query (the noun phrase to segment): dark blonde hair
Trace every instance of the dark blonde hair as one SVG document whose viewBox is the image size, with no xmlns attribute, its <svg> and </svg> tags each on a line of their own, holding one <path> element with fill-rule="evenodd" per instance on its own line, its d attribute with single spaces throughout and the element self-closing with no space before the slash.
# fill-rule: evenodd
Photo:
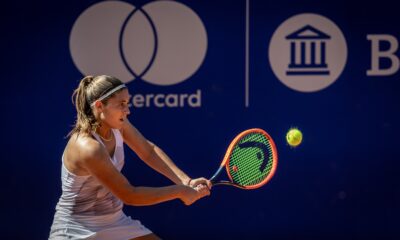
<svg viewBox="0 0 400 240">
<path fill-rule="evenodd" d="M 99 76 L 87 76 L 83 78 L 80 82 L 78 87 L 74 91 L 72 95 L 72 101 L 76 108 L 77 114 L 77 118 L 74 127 L 68 135 L 69 136 L 75 133 L 89 133 L 96 130 L 100 123 L 98 121 L 92 110 L 92 104 L 101 97 L 105 95 L 112 90 L 117 87 L 124 84 L 120 80 L 114 77 L 105 75 L 101 75 Z M 121 90 L 125 88 L 125 86 L 119 90 L 106 97 L 105 99 L 101 100 L 105 105 L 108 100 Z"/>
</svg>

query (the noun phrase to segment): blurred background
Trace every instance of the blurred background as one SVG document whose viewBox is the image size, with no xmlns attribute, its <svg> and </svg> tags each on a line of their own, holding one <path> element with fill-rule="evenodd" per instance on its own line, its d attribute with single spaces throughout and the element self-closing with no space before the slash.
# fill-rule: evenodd
<svg viewBox="0 0 400 240">
<path fill-rule="evenodd" d="M 3 3 L 1 18 L 2 31 L 1 42 L 1 123 L 3 127 L 1 141 L 1 236 L 5 239 L 47 239 L 58 199 L 61 193 L 61 156 L 67 140 L 66 136 L 75 122 L 75 109 L 71 102 L 71 95 L 82 76 L 104 74 L 116 76 L 127 84 L 133 99 L 130 120 L 147 138 L 158 145 L 191 177 L 210 177 L 218 167 L 231 140 L 243 130 L 255 127 L 265 129 L 275 140 L 280 158 L 274 178 L 264 188 L 248 191 L 226 187 L 215 187 L 210 197 L 203 199 L 188 207 L 177 200 L 147 207 L 125 207 L 125 211 L 164 239 L 400 239 L 399 115 L 399 59 L 398 42 L 400 38 L 399 17 L 396 1 L 287 1 L 238 0 L 200 1 L 99 1 L 95 0 L 65 1 L 18 1 Z M 124 172 L 133 185 L 160 186 L 171 184 L 169 180 L 150 169 L 127 147 Z M 292 127 L 298 127 L 303 133 L 303 143 L 297 148 L 288 147 L 284 135 Z"/>
</svg>

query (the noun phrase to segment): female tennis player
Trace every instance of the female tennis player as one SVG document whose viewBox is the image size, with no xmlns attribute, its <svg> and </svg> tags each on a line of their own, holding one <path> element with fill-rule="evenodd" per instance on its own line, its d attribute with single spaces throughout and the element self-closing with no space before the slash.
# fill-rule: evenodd
<svg viewBox="0 0 400 240">
<path fill-rule="evenodd" d="M 69 134 L 69 140 L 65 148 L 62 158 L 62 194 L 57 205 L 49 239 L 100 239 L 126 240 L 133 239 L 148 240 L 161 239 L 136 220 L 131 219 L 122 212 L 123 204 L 137 206 L 152 205 L 179 198 L 184 204 L 189 205 L 201 198 L 210 194 L 211 182 L 204 178 L 192 179 L 179 169 L 167 155 L 158 147 L 147 139 L 128 121 L 127 117 L 130 113 L 130 96 L 127 87 L 117 78 L 103 75 L 94 77 L 90 76 L 83 78 L 73 95 L 77 112 L 77 118 L 75 126 Z M 168 178 L 176 184 L 163 187 L 148 187 L 132 185 L 120 172 L 124 164 L 124 143 L 130 147 L 147 165 Z"/>
</svg>

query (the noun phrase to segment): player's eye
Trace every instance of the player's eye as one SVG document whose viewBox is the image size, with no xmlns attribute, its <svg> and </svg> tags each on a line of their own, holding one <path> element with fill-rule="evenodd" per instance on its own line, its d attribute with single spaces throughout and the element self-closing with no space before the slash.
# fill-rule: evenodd
<svg viewBox="0 0 400 240">
<path fill-rule="evenodd" d="M 123 102 L 120 104 L 120 108 L 122 109 L 126 107 L 127 108 L 129 108 L 133 105 L 130 103 Z"/>
</svg>

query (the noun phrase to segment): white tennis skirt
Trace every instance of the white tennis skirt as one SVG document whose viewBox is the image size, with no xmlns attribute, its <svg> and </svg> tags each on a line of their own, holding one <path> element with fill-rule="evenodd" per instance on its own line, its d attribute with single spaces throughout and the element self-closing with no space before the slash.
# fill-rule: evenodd
<svg viewBox="0 0 400 240">
<path fill-rule="evenodd" d="M 148 229 L 142 225 L 140 221 L 132 219 L 124 214 L 122 210 L 115 213 L 101 216 L 85 216 L 67 215 L 56 212 L 50 233 L 49 240 L 61 240 L 70 239 L 74 240 L 83 239 L 110 240 L 110 239 L 117 240 L 127 240 L 153 233 Z"/>
</svg>

